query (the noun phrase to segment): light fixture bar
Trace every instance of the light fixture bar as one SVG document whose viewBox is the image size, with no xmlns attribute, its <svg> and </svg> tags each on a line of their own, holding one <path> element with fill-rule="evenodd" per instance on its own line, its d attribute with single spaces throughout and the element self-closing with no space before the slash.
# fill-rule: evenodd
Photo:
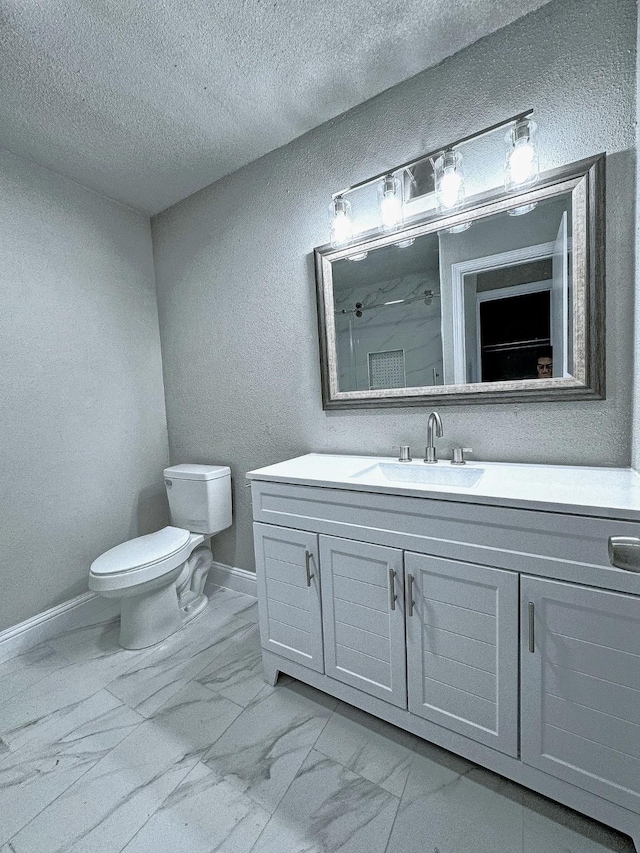
<svg viewBox="0 0 640 853">
<path fill-rule="evenodd" d="M 413 166 L 422 161 L 433 158 L 447 150 L 451 150 L 472 140 L 479 139 L 509 125 L 527 118 L 533 114 L 533 108 L 506 119 L 479 131 L 461 138 L 452 143 L 441 146 L 428 153 L 399 165 L 390 170 L 388 169 L 372 177 L 359 182 L 332 194 L 332 199 L 342 196 L 377 182 L 389 175 L 394 175 Z"/>
</svg>

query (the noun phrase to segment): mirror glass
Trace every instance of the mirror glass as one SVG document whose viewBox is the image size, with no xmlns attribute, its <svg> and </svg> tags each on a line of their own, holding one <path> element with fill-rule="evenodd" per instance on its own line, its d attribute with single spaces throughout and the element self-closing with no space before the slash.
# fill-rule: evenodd
<svg viewBox="0 0 640 853">
<path fill-rule="evenodd" d="M 463 230 L 448 229 L 419 236 L 408 246 L 389 245 L 372 250 L 362 260 L 340 259 L 333 264 L 333 294 L 339 391 L 352 391 L 506 381 L 571 376 L 572 353 L 571 256 L 569 241 L 571 230 L 571 192 L 538 202 L 531 210 L 503 211 L 475 222 Z"/>
<path fill-rule="evenodd" d="M 446 215 L 432 214 L 422 222 L 410 222 L 396 233 L 364 236 L 354 245 L 340 250 L 327 246 L 315 250 L 324 408 L 364 405 L 417 405 L 437 398 L 452 402 L 602 398 L 604 389 L 604 209 L 602 186 L 604 156 L 546 173 L 536 187 L 518 195 L 496 192 L 480 196 L 463 210 Z"/>
</svg>

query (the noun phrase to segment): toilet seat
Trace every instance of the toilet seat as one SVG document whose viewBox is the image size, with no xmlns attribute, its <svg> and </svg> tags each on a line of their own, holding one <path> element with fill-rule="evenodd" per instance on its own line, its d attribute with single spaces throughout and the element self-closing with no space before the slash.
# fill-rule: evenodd
<svg viewBox="0 0 640 853">
<path fill-rule="evenodd" d="M 185 562 L 196 544 L 190 532 L 184 529 L 168 526 L 159 531 L 127 541 L 105 552 L 93 562 L 90 569 L 89 586 L 93 591 L 104 592 L 125 589 L 160 578 Z"/>
</svg>

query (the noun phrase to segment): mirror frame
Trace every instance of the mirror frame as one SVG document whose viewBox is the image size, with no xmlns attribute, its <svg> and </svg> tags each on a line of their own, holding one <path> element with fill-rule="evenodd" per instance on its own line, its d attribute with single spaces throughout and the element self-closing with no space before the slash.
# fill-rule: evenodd
<svg viewBox="0 0 640 853">
<path fill-rule="evenodd" d="M 380 234 L 377 230 L 363 234 L 355 244 L 339 249 L 326 245 L 314 249 L 323 409 L 399 407 L 439 404 L 501 403 L 604 399 L 605 393 L 605 155 L 601 154 L 542 174 L 534 187 L 517 194 L 495 190 L 472 197 L 461 210 L 444 216 L 437 214 L 407 222 L 402 229 L 389 234 Z M 531 379 L 452 385 L 354 391 L 339 391 L 332 273 L 332 263 L 355 254 L 380 248 L 411 237 L 417 237 L 533 202 L 544 200 L 566 192 L 572 193 L 573 300 L 573 376 L 565 378 Z"/>
</svg>

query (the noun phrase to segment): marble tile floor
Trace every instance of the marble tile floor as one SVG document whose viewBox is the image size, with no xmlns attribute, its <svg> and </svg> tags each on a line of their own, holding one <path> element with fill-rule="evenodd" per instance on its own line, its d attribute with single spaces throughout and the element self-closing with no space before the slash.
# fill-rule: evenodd
<svg viewBox="0 0 640 853">
<path fill-rule="evenodd" d="M 123 651 L 117 644 L 118 623 L 111 619 L 72 630 L 0 665 L 0 853 L 284 853 L 594 853 L 633 853 L 630 839 L 287 677 L 271 688 L 262 679 L 255 599 L 226 590 L 217 590 L 204 614 L 160 646 L 138 652 Z"/>
</svg>

